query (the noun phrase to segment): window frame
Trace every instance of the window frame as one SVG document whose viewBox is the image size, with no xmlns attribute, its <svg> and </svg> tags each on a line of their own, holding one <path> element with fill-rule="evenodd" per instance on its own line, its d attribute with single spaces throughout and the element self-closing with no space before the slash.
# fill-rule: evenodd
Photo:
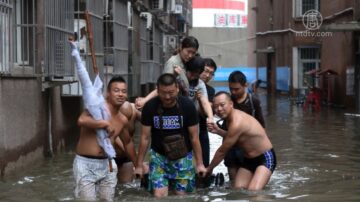
<svg viewBox="0 0 360 202">
<path fill-rule="evenodd" d="M 304 0 L 293 0 L 293 18 L 298 19 L 302 18 L 304 13 L 308 11 L 307 9 L 306 11 L 303 10 Z M 320 0 L 313 0 L 315 5 L 313 6 L 315 7 L 314 10 L 320 11 Z M 313 10 L 314 9 L 309 9 L 309 10 Z"/>
<path fill-rule="evenodd" d="M 12 18 L 13 8 L 10 0 L 0 0 L 0 52 L 0 74 L 9 74 L 12 67 L 12 50 L 11 43 L 10 43 L 12 39 Z"/>
<path fill-rule="evenodd" d="M 36 7 L 35 9 L 36 0 L 14 0 L 13 25 L 13 38 L 12 43 L 13 49 L 12 51 L 13 55 L 12 59 L 13 66 L 10 71 L 13 76 L 18 75 L 31 75 L 35 76 L 36 56 L 36 48 Z"/>
<path fill-rule="evenodd" d="M 319 46 L 313 45 L 315 46 L 301 46 L 297 48 L 298 52 L 298 62 L 297 60 L 298 66 L 298 85 L 299 89 L 306 89 L 309 87 L 308 86 L 304 84 L 305 74 L 306 71 L 311 71 L 309 70 L 304 71 L 304 64 L 309 64 L 314 63 L 315 68 L 313 69 L 318 70 L 319 70 L 321 66 L 321 47 Z M 306 50 L 307 49 L 316 49 L 316 57 L 312 58 L 305 58 L 307 59 L 302 58 L 302 50 Z M 308 83 L 316 87 L 319 87 L 319 79 L 315 77 L 313 83 Z"/>
</svg>

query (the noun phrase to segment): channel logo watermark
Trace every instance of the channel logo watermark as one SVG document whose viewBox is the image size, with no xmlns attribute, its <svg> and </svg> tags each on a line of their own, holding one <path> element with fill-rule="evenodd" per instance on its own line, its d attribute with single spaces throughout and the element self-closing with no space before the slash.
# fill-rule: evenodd
<svg viewBox="0 0 360 202">
<path fill-rule="evenodd" d="M 325 32 L 319 31 L 320 28 L 323 22 L 323 18 L 320 12 L 316 10 L 310 10 L 306 12 L 305 12 L 303 16 L 302 17 L 302 22 L 304 26 L 307 29 L 304 31 L 296 32 L 296 36 L 299 37 L 331 37 L 333 33 L 331 32 Z"/>
</svg>

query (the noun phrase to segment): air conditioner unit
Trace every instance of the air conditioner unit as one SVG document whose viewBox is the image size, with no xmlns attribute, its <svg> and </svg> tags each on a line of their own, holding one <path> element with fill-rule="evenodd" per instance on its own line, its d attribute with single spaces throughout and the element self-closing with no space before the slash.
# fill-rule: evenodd
<svg viewBox="0 0 360 202">
<path fill-rule="evenodd" d="M 183 8 L 181 4 L 176 4 L 175 7 L 174 13 L 177 14 L 182 14 L 183 10 Z"/>
<path fill-rule="evenodd" d="M 152 25 L 152 14 L 148 12 L 141 12 L 140 15 L 140 17 L 143 17 L 147 19 L 146 27 L 147 29 L 151 29 Z"/>
<path fill-rule="evenodd" d="M 153 0 L 152 3 L 152 9 L 157 10 L 163 10 L 164 8 L 164 0 Z"/>
<path fill-rule="evenodd" d="M 168 37 L 168 42 L 169 46 L 175 49 L 176 48 L 176 44 L 177 40 L 176 42 L 176 36 L 168 36 L 167 39 Z"/>
<path fill-rule="evenodd" d="M 174 13 L 175 12 L 176 0 L 170 0 L 168 7 L 168 13 Z"/>
<path fill-rule="evenodd" d="M 131 30 L 133 29 L 132 24 L 132 16 L 133 14 L 131 2 L 128 2 L 127 5 L 128 22 L 128 29 Z"/>
</svg>

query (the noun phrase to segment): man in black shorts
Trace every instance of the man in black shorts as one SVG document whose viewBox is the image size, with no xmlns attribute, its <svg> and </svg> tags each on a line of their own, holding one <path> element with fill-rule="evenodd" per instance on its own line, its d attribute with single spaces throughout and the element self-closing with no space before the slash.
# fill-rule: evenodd
<svg viewBox="0 0 360 202">
<path fill-rule="evenodd" d="M 256 119 L 246 113 L 239 110 L 234 110 L 233 103 L 229 94 L 225 92 L 218 92 L 215 96 L 213 106 L 215 114 L 226 121 L 227 125 L 227 133 L 224 137 L 223 143 L 216 152 L 215 155 L 207 169 L 207 175 L 211 174 L 214 167 L 218 165 L 223 159 L 228 151 L 233 147 L 243 148 L 244 157 L 242 165 L 236 172 L 236 176 L 232 183 L 235 188 L 243 188 L 251 190 L 261 190 L 268 182 L 276 166 L 276 157 L 271 143 L 264 129 Z M 209 123 L 209 130 L 212 131 L 212 125 Z"/>
<path fill-rule="evenodd" d="M 261 107 L 260 102 L 257 97 L 247 92 L 247 80 L 245 75 L 240 71 L 233 71 L 229 76 L 228 81 L 229 89 L 231 93 L 231 97 L 233 104 L 234 108 L 242 111 L 252 116 L 261 124 L 264 129 L 265 127 L 265 122 L 263 116 Z M 237 170 L 240 168 L 243 162 L 244 158 L 243 150 L 237 147 L 233 147 L 235 148 L 230 149 L 226 155 L 224 159 L 224 163 L 226 167 L 227 165 L 230 181 L 234 182 Z M 222 136 L 226 135 L 227 124 L 225 120 L 219 127 L 215 126 L 211 132 L 218 134 Z"/>
</svg>

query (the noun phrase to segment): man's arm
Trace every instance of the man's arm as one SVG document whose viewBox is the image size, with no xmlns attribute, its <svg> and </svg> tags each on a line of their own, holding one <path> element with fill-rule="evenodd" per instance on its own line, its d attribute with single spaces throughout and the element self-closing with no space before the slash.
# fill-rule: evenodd
<svg viewBox="0 0 360 202">
<path fill-rule="evenodd" d="M 79 126 L 83 127 L 92 128 L 90 129 L 108 128 L 110 124 L 109 121 L 105 120 L 96 120 L 92 117 L 88 111 L 84 111 L 79 117 L 77 122 Z"/>
<path fill-rule="evenodd" d="M 141 121 L 141 111 L 137 109 L 134 103 L 131 103 L 131 105 L 133 112 L 135 115 L 135 120 L 137 121 Z"/>
<path fill-rule="evenodd" d="M 141 135 L 140 138 L 140 142 L 138 150 L 138 156 L 136 165 L 135 174 L 138 175 L 142 176 L 143 174 L 143 166 L 144 158 L 148 148 L 150 141 L 151 130 L 151 126 L 142 125 Z"/>
<path fill-rule="evenodd" d="M 218 123 L 209 123 L 207 124 L 209 132 L 216 134 L 224 138 L 226 136 L 227 132 L 227 131 L 220 128 L 217 124 Z"/>
<path fill-rule="evenodd" d="M 226 136 L 225 137 L 222 144 L 218 149 L 215 154 L 210 164 L 207 169 L 208 170 L 208 174 L 212 173 L 212 171 L 224 158 L 226 154 L 233 146 L 238 140 L 239 137 L 242 132 L 239 126 L 230 126 Z"/>
<path fill-rule="evenodd" d="M 135 105 L 137 109 L 142 109 L 146 102 L 147 102 L 151 99 L 157 96 L 158 94 L 157 89 L 154 89 L 153 91 L 149 93 L 146 97 L 140 97 L 135 100 Z"/>
<path fill-rule="evenodd" d="M 192 147 L 194 151 L 194 155 L 196 163 L 196 168 L 198 173 L 202 172 L 205 173 L 205 168 L 203 164 L 202 153 L 201 147 L 200 143 L 199 138 L 198 124 L 188 127 L 190 138 L 191 144 L 192 142 Z"/>
<path fill-rule="evenodd" d="M 124 127 L 121 133 L 120 134 L 120 138 L 123 143 L 125 150 L 126 153 L 132 162 L 133 162 L 134 166 L 136 166 L 136 153 L 134 144 L 132 139 L 129 133 L 127 126 L 124 126 Z"/>
<path fill-rule="evenodd" d="M 202 95 L 199 99 L 200 103 L 201 106 L 207 116 L 208 120 L 208 122 L 212 123 L 213 121 L 214 123 L 213 113 L 212 108 L 210 102 L 209 102 L 207 97 L 203 96 Z"/>
<path fill-rule="evenodd" d="M 208 120 L 207 119 L 208 123 L 212 123 L 214 122 L 213 115 L 212 107 L 208 99 L 208 95 L 205 83 L 201 80 L 199 80 L 199 91 L 201 92 L 198 97 L 198 100 L 201 107 L 204 111 L 207 116 Z"/>
</svg>

